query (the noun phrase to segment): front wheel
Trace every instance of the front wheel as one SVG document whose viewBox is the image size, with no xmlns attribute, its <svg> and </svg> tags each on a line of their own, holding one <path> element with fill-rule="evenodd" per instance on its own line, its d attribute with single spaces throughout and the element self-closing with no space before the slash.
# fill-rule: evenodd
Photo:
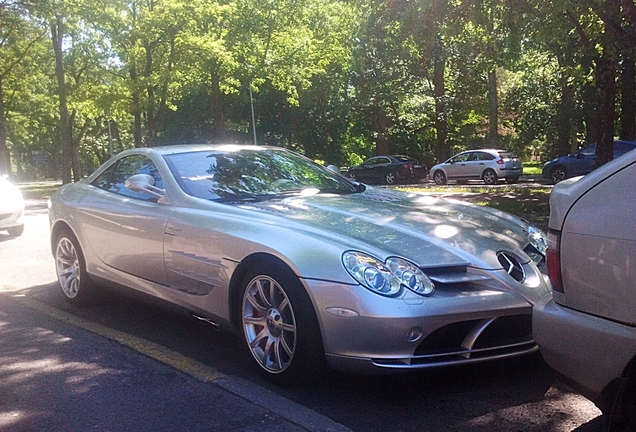
<svg viewBox="0 0 636 432">
<path fill-rule="evenodd" d="M 488 169 L 483 173 L 482 178 L 485 184 L 488 185 L 493 185 L 497 183 L 498 179 L 497 175 L 494 170 Z"/>
<path fill-rule="evenodd" d="M 445 174 L 441 171 L 436 171 L 434 174 L 433 178 L 434 182 L 438 185 L 445 185 L 447 181 L 446 178 Z"/>
<path fill-rule="evenodd" d="M 247 347 L 259 368 L 266 378 L 277 384 L 287 385 L 306 381 L 316 376 L 326 363 L 319 326 L 311 301 L 297 277 L 284 265 L 276 263 L 262 263 L 253 268 L 245 277 L 241 305 L 241 325 Z"/>
<path fill-rule="evenodd" d="M 71 303 L 75 305 L 84 305 L 92 303 L 96 298 L 95 287 L 87 274 L 85 260 L 78 242 L 75 236 L 67 230 L 62 230 L 56 238 L 55 256 L 56 272 L 61 289 L 66 299 Z"/>
<path fill-rule="evenodd" d="M 397 180 L 397 176 L 395 172 L 387 172 L 385 175 L 385 181 L 387 185 L 392 185 L 396 184 Z"/>
<path fill-rule="evenodd" d="M 567 178 L 567 172 L 564 167 L 560 166 L 557 166 L 550 171 L 550 179 L 553 184 L 555 184 Z"/>
</svg>

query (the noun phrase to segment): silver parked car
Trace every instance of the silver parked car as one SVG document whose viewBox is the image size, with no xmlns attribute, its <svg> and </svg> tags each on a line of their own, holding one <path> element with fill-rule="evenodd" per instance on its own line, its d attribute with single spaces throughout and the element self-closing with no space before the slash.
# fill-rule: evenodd
<svg viewBox="0 0 636 432">
<path fill-rule="evenodd" d="M 364 373 L 403 370 L 485 361 L 536 352 L 537 348 L 531 334 L 531 306 L 550 291 L 541 270 L 546 245 L 544 235 L 524 221 L 499 211 L 466 203 L 370 187 L 355 183 L 304 157 L 281 148 L 254 146 L 176 146 L 127 150 L 109 161 L 86 180 L 61 187 L 50 200 L 51 242 L 62 292 L 71 303 L 91 302 L 102 283 L 113 283 L 139 290 L 189 309 L 193 314 L 241 335 L 260 370 L 276 383 L 287 383 L 310 377 L 325 363 L 338 370 Z"/>
<path fill-rule="evenodd" d="M 593 401 L 604 413 L 610 430 L 636 431 L 636 219 L 634 210 L 636 201 L 636 152 L 629 152 L 583 177 L 569 179 L 558 183 L 551 192 L 549 230 L 548 266 L 553 292 L 534 308 L 534 334 L 545 360 L 571 386 Z"/>
<path fill-rule="evenodd" d="M 507 183 L 516 183 L 523 173 L 523 168 L 521 160 L 510 151 L 497 149 L 481 149 L 462 152 L 441 163 L 434 166 L 429 170 L 430 179 L 439 185 L 445 184 L 450 180 L 464 181 L 471 180 L 482 180 L 485 184 L 490 185 L 496 184 L 499 178 L 504 178 Z"/>
</svg>

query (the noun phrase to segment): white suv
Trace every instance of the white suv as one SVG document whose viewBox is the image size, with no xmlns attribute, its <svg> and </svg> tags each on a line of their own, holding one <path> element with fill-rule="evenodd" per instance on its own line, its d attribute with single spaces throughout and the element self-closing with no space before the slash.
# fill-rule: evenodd
<svg viewBox="0 0 636 432">
<path fill-rule="evenodd" d="M 551 211 L 549 225 L 547 262 L 553 293 L 535 306 L 533 314 L 533 333 L 544 358 L 563 380 L 591 400 L 603 411 L 609 430 L 636 431 L 636 152 L 630 152 L 616 159 L 585 176 L 566 180 L 557 184 L 553 189 L 550 200 Z"/>
</svg>

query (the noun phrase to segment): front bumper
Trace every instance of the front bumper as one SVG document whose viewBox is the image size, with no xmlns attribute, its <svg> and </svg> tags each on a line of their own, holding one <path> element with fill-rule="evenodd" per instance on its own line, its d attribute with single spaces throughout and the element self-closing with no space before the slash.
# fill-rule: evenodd
<svg viewBox="0 0 636 432">
<path fill-rule="evenodd" d="M 533 334 L 545 360 L 570 386 L 597 404 L 602 406 L 601 395 L 604 389 L 614 380 L 621 377 L 626 366 L 636 355 L 636 328 L 631 327 L 564 307 L 554 302 L 551 296 L 548 296 L 535 306 L 533 313 Z"/>
<path fill-rule="evenodd" d="M 532 305 L 520 295 L 504 290 L 473 286 L 464 290 L 458 289 L 438 291 L 431 297 L 420 297 L 413 294 L 398 298 L 386 298 L 370 292 L 361 286 L 350 286 L 321 281 L 304 281 L 310 285 L 309 291 L 314 298 L 321 327 L 324 346 L 329 365 L 336 370 L 359 373 L 384 373 L 398 370 L 419 369 L 479 362 L 528 354 L 538 350 L 532 338 L 531 319 Z M 349 312 L 337 315 L 333 310 Z M 319 303 L 315 299 L 326 299 Z"/>
<path fill-rule="evenodd" d="M 0 209 L 0 230 L 16 227 L 24 225 L 24 208 L 16 208 L 14 209 Z"/>
</svg>

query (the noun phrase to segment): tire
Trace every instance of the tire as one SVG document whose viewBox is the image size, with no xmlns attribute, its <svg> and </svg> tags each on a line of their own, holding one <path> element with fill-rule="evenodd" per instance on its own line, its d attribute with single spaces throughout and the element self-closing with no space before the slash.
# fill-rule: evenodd
<svg viewBox="0 0 636 432">
<path fill-rule="evenodd" d="M 484 171 L 482 175 L 482 179 L 486 185 L 493 185 L 497 183 L 498 179 L 497 174 L 492 169 L 488 169 Z"/>
<path fill-rule="evenodd" d="M 519 181 L 519 177 L 506 177 L 505 179 L 506 183 L 510 184 L 514 184 L 518 182 Z"/>
<path fill-rule="evenodd" d="M 76 238 L 68 229 L 62 229 L 55 240 L 55 258 L 56 272 L 61 290 L 67 301 L 76 306 L 82 306 L 94 303 L 96 299 L 96 287 L 88 275 L 85 260 L 82 251 Z"/>
<path fill-rule="evenodd" d="M 355 182 L 356 180 L 357 182 L 356 177 L 354 173 L 349 173 L 348 175 L 347 173 L 347 178 Z"/>
<path fill-rule="evenodd" d="M 245 275 L 241 295 L 240 310 L 241 328 L 247 348 L 264 377 L 274 383 L 281 385 L 299 384 L 315 378 L 326 369 L 326 362 L 319 325 L 311 300 L 296 275 L 284 265 L 276 262 L 262 262 L 257 264 Z"/>
<path fill-rule="evenodd" d="M 436 171 L 433 176 L 433 178 L 434 182 L 438 185 L 445 185 L 447 182 L 446 176 L 445 176 L 444 172 L 440 171 Z"/>
<path fill-rule="evenodd" d="M 636 430 L 636 383 L 632 377 L 633 372 L 629 372 L 626 378 L 625 385 L 620 388 L 614 402 L 604 414 L 605 422 L 605 430 L 613 432 L 632 432 Z"/>
<path fill-rule="evenodd" d="M 390 171 L 385 174 L 385 183 L 388 185 L 393 185 L 397 183 L 397 174 L 394 172 Z"/>
<path fill-rule="evenodd" d="M 553 168 L 552 168 L 549 176 L 552 183 L 555 184 L 561 181 L 566 179 L 568 175 L 566 170 L 565 167 L 561 166 L 557 166 Z"/>
<path fill-rule="evenodd" d="M 18 237 L 22 235 L 24 231 L 24 225 L 19 225 L 21 226 L 12 227 L 7 229 L 8 234 L 12 237 Z"/>
</svg>

